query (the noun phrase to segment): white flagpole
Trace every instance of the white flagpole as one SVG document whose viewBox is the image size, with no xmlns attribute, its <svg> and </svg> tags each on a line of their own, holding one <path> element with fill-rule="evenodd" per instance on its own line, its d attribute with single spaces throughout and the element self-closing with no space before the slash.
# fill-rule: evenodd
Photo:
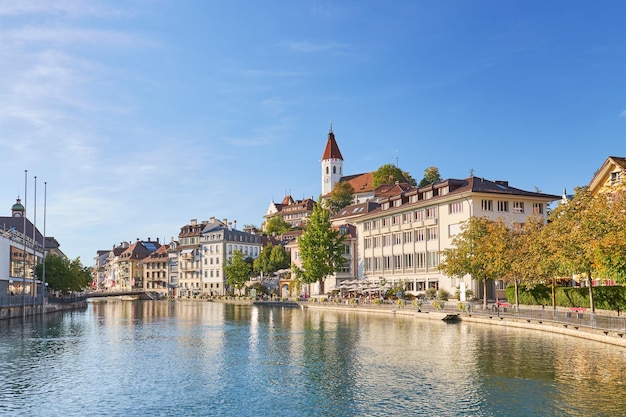
<svg viewBox="0 0 626 417">
<path fill-rule="evenodd" d="M 35 268 L 36 266 L 36 228 L 37 216 L 36 212 L 37 200 L 37 176 L 34 176 L 34 209 L 33 232 L 33 242 L 32 246 L 33 250 L 32 280 L 32 293 L 33 297 L 32 301 L 33 309 L 33 315 L 35 314 L 36 296 Z"/>
<path fill-rule="evenodd" d="M 44 298 L 47 294 L 46 287 L 46 274 L 45 276 L 46 270 L 46 250 L 45 246 L 46 238 L 46 211 L 47 189 L 47 182 L 44 182 L 44 210 L 43 219 L 44 223 L 43 230 L 43 250 L 42 281 L 42 314 L 43 310 Z"/>
<path fill-rule="evenodd" d="M 23 256 L 22 293 L 22 315 L 24 319 L 26 315 L 25 307 L 26 305 L 25 297 L 26 277 L 26 255 L 27 251 L 26 244 L 26 219 L 27 197 L 27 174 L 28 170 L 25 170 L 25 181 L 24 188 L 25 186 L 24 201 L 23 224 L 22 239 L 23 237 Z"/>
</svg>

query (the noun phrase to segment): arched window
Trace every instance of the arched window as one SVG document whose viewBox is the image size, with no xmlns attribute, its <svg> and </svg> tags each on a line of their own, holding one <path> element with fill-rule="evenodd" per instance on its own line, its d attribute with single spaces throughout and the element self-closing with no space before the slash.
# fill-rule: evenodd
<svg viewBox="0 0 626 417">
<path fill-rule="evenodd" d="M 333 166 L 333 174 L 336 174 L 336 166 Z"/>
<path fill-rule="evenodd" d="M 329 168 L 327 165 L 326 170 L 326 174 L 329 174 Z"/>
</svg>

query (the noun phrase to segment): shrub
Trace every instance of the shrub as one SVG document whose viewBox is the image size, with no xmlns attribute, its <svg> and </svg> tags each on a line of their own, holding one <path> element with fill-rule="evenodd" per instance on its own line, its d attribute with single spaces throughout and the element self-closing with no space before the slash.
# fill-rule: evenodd
<svg viewBox="0 0 626 417">
<path fill-rule="evenodd" d="M 437 299 L 433 301 L 432 305 L 435 309 L 439 310 L 443 310 L 444 306 L 445 308 L 445 303 L 442 301 Z"/>
<path fill-rule="evenodd" d="M 426 298 L 430 299 L 434 299 L 436 297 L 437 291 L 435 288 L 429 288 L 425 290 L 425 294 Z"/>
<path fill-rule="evenodd" d="M 420 309 L 422 305 L 422 300 L 416 298 L 412 300 L 412 305 L 417 308 Z"/>
<path fill-rule="evenodd" d="M 437 297 L 439 300 L 446 301 L 449 299 L 450 294 L 447 290 L 443 289 L 439 289 L 437 292 Z"/>
<path fill-rule="evenodd" d="M 382 303 L 382 299 L 378 298 L 375 298 L 374 300 L 374 304 L 377 305 L 381 305 Z"/>
<path fill-rule="evenodd" d="M 399 307 L 401 307 L 405 306 L 406 302 L 404 299 L 398 299 L 396 302 Z"/>
</svg>

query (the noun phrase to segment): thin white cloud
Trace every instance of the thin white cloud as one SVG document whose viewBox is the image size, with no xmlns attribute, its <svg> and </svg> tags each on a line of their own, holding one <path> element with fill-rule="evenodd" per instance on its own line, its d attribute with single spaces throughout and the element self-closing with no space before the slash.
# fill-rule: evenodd
<svg viewBox="0 0 626 417">
<path fill-rule="evenodd" d="M 308 53 L 331 52 L 343 52 L 350 48 L 348 44 L 336 42 L 315 42 L 306 40 L 304 41 L 296 41 L 284 42 L 280 45 L 293 52 L 300 53 Z"/>
<path fill-rule="evenodd" d="M 626 117 L 626 110 L 625 110 L 621 112 L 620 115 L 622 117 Z"/>
<path fill-rule="evenodd" d="M 119 9 L 112 9 L 110 5 L 99 4 L 95 1 L 69 0 L 25 0 L 13 1 L 7 0 L 0 3 L 0 16 L 10 16 L 30 14 L 64 15 L 73 17 L 82 16 L 95 16 L 102 15 L 123 14 Z"/>
<path fill-rule="evenodd" d="M 76 28 L 70 28 L 59 26 L 55 27 L 35 26 L 27 26 L 17 29 L 0 31 L 0 43 L 6 44 L 30 44 L 34 43 L 49 44 L 77 44 L 96 45 L 99 47 L 109 46 L 124 47 L 135 47 L 155 45 L 154 41 L 149 41 L 139 36 L 125 32 L 110 30 L 103 30 Z"/>
</svg>

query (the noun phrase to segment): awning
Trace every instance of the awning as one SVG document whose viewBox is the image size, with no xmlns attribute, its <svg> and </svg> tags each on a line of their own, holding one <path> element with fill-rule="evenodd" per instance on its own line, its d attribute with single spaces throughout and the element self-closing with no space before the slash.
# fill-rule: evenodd
<svg viewBox="0 0 626 417">
<path fill-rule="evenodd" d="M 193 249 L 185 249 L 181 251 L 181 254 L 188 254 L 193 252 Z"/>
</svg>

